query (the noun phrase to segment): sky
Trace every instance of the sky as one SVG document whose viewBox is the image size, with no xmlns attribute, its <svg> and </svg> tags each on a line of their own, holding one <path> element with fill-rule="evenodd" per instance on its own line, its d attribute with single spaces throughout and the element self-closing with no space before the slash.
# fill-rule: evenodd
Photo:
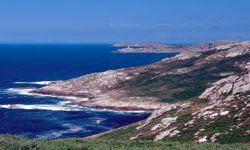
<svg viewBox="0 0 250 150">
<path fill-rule="evenodd" d="M 103 43 L 126 42 L 150 42 L 173 43 L 190 43 L 205 42 L 219 40 L 250 40 L 250 0 L 0 0 L 0 43 Z"/>
</svg>

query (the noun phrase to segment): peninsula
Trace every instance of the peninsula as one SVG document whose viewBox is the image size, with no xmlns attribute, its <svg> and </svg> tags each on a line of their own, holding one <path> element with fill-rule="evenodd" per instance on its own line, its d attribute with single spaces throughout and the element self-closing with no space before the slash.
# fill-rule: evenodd
<svg viewBox="0 0 250 150">
<path fill-rule="evenodd" d="M 215 48 L 216 47 L 228 44 L 232 44 L 237 42 L 235 41 L 217 41 L 215 42 L 204 43 L 192 44 L 167 44 L 151 43 L 147 42 L 137 43 L 117 43 L 112 46 L 114 46 L 120 48 L 114 52 L 122 53 L 167 53 L 186 52 L 199 52 L 204 51 Z"/>
</svg>

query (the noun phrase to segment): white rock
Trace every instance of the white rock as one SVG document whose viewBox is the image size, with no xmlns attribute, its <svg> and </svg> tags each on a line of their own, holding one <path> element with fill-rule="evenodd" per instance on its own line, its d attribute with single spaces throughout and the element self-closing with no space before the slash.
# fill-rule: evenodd
<svg viewBox="0 0 250 150">
<path fill-rule="evenodd" d="M 206 142 L 207 140 L 207 136 L 205 136 L 199 139 L 198 140 L 199 143 Z"/>
<path fill-rule="evenodd" d="M 187 126 L 190 125 L 194 123 L 194 120 L 189 120 L 188 122 L 183 125 Z"/>
<path fill-rule="evenodd" d="M 228 111 L 223 111 L 219 113 L 221 114 L 219 115 L 223 116 L 228 114 L 230 112 Z"/>
<path fill-rule="evenodd" d="M 168 125 L 176 121 L 178 117 L 166 117 L 168 118 L 163 118 L 161 121 L 163 124 L 167 126 Z"/>
<path fill-rule="evenodd" d="M 170 135 L 171 132 L 177 128 L 175 127 L 170 129 L 169 129 L 162 132 L 158 135 L 155 137 L 154 141 L 162 140 L 164 138 Z"/>
<path fill-rule="evenodd" d="M 202 54 L 198 52 L 184 52 L 182 53 L 181 53 L 175 56 L 174 58 L 178 58 L 178 60 L 183 60 L 188 59 L 194 57 L 198 57 Z"/>
<path fill-rule="evenodd" d="M 162 124 L 157 124 L 151 128 L 151 131 L 157 130 L 158 128 L 162 127 Z"/>
<path fill-rule="evenodd" d="M 214 117 L 218 116 L 218 113 L 213 113 L 215 114 L 212 114 L 208 117 L 212 118 L 216 118 Z"/>
<path fill-rule="evenodd" d="M 220 134 L 221 133 L 217 133 L 215 134 L 210 138 L 212 142 L 214 142 L 218 139 L 216 139 Z"/>
</svg>

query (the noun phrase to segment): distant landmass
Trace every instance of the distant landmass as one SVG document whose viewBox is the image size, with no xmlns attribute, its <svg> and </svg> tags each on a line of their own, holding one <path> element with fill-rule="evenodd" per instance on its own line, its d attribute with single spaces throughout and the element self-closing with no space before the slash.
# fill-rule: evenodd
<svg viewBox="0 0 250 150">
<path fill-rule="evenodd" d="M 114 46 L 120 48 L 114 52 L 122 53 L 164 53 L 183 52 L 188 52 L 193 51 L 197 52 L 209 50 L 222 45 L 236 43 L 236 41 L 219 41 L 215 42 L 206 43 L 196 44 L 167 44 L 151 43 L 147 42 L 139 43 L 117 43 L 112 46 Z"/>
</svg>

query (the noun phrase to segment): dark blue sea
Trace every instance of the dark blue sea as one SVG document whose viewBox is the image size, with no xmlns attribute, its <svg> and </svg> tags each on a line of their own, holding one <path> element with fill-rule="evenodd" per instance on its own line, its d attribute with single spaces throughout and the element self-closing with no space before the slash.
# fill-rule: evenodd
<svg viewBox="0 0 250 150">
<path fill-rule="evenodd" d="M 24 90 L 17 90 L 23 88 L 41 87 L 46 85 L 48 81 L 64 80 L 91 73 L 127 67 L 139 66 L 158 61 L 164 58 L 173 56 L 176 54 L 126 54 L 112 53 L 116 48 L 111 45 L 58 45 L 54 44 L 48 45 L 10 45 L 4 44 L 0 46 L 0 134 L 13 134 L 36 139 L 56 139 L 61 138 L 84 137 L 109 130 L 135 122 L 146 118 L 150 115 L 148 113 L 128 112 L 118 112 L 107 110 L 101 110 L 86 108 L 76 108 L 65 106 L 63 102 L 69 100 L 68 98 L 51 97 L 47 96 L 31 95 Z"/>
</svg>

